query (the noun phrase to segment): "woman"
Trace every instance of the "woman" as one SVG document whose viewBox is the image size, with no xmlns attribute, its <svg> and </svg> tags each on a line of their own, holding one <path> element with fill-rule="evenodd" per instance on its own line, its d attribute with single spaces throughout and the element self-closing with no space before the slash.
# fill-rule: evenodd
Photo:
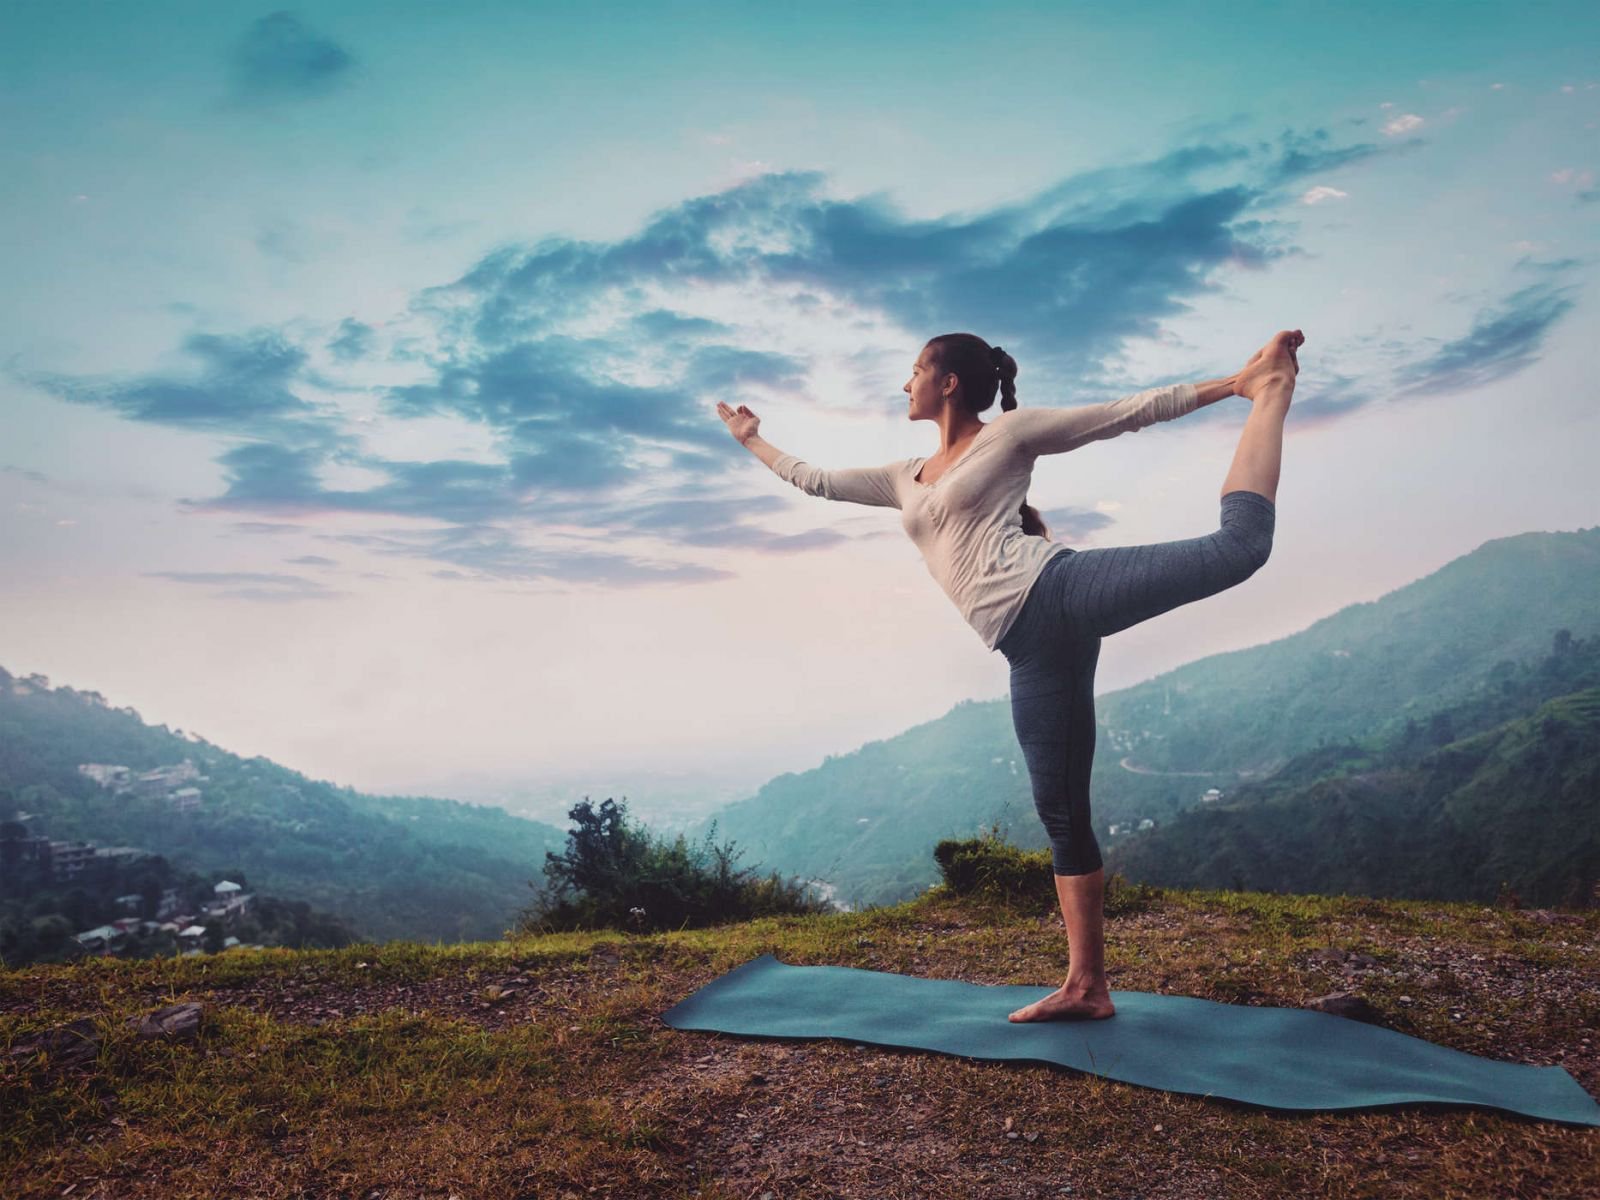
<svg viewBox="0 0 1600 1200">
<path fill-rule="evenodd" d="M 747 407 L 717 406 L 732 435 L 784 479 L 812 495 L 902 509 L 902 525 L 921 551 L 930 572 L 991 649 L 1000 649 L 1010 664 L 1010 692 L 1015 730 L 1029 770 L 1036 809 L 1049 835 L 1056 888 L 1069 941 L 1069 972 L 1060 990 L 1009 1015 L 1012 1021 L 1104 1018 L 1113 1015 L 1103 953 L 1103 867 L 1090 820 L 1089 784 L 1095 741 L 1093 678 L 1102 638 L 1176 607 L 1233 587 L 1255 572 L 1270 555 L 1285 421 L 1298 370 L 1299 329 L 1276 334 L 1232 377 L 1152 389 L 1113 401 L 1064 409 L 1016 408 L 1016 360 L 971 333 L 942 334 L 925 344 L 908 379 L 909 419 L 936 421 L 942 437 L 936 454 L 877 467 L 826 471 L 780 451 L 758 436 L 759 418 Z M 1219 529 L 1201 537 L 1141 546 L 1076 550 L 1051 542 L 1039 514 L 1024 502 L 1035 459 L 1172 419 L 1236 393 L 1253 401 L 1222 491 Z M 991 407 L 998 386 L 1003 413 L 986 424 L 977 415 Z"/>
</svg>

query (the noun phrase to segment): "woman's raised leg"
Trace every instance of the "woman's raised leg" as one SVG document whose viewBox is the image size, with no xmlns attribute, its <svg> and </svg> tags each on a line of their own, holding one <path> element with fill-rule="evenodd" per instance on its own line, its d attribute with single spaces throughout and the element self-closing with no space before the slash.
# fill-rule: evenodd
<svg viewBox="0 0 1600 1200">
<path fill-rule="evenodd" d="M 1280 477 L 1283 431 L 1293 389 L 1293 380 L 1264 387 L 1252 403 L 1252 410 L 1246 421 L 1229 471 L 1222 486 L 1221 495 L 1241 489 L 1254 492 L 1273 502 Z"/>
<path fill-rule="evenodd" d="M 1253 403 L 1222 490 L 1219 529 L 1201 537 L 1135 546 L 1098 548 L 1074 552 L 1064 564 L 1060 619 L 1079 636 L 1105 637 L 1184 604 L 1216 594 L 1244 581 L 1265 563 L 1271 551 L 1275 526 L 1275 495 L 1280 472 L 1283 429 L 1293 382 L 1263 389 Z"/>
</svg>

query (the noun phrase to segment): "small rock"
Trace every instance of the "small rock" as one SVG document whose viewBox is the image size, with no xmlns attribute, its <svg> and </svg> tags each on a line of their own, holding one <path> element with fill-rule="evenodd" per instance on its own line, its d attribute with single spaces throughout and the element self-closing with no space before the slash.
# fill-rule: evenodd
<svg viewBox="0 0 1600 1200">
<path fill-rule="evenodd" d="M 188 1002 L 168 1006 L 129 1020 L 129 1024 L 135 1027 L 141 1040 L 159 1039 L 176 1040 L 191 1039 L 199 1035 L 204 1006 L 199 1002 Z"/>
<path fill-rule="evenodd" d="M 1350 992 L 1336 992 L 1313 999 L 1305 1007 L 1338 1016 L 1374 1024 L 1381 1023 L 1381 1013 L 1363 997 Z M 1408 997 L 1401 997 L 1402 1001 L 1408 1001 Z"/>
<path fill-rule="evenodd" d="M 22 1038 L 9 1049 L 9 1056 L 23 1056 L 42 1053 L 54 1062 L 63 1065 L 81 1065 L 97 1058 L 99 1050 L 99 1040 L 93 1019 L 85 1017 L 55 1028 Z"/>
</svg>

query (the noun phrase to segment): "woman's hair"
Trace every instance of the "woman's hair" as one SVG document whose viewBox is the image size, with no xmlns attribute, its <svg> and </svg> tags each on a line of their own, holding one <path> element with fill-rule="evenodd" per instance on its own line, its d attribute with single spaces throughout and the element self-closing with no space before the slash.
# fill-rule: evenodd
<svg viewBox="0 0 1600 1200">
<path fill-rule="evenodd" d="M 992 347 L 982 339 L 971 333 L 948 333 L 929 339 L 927 347 L 940 373 L 954 373 L 960 381 L 960 403 L 975 415 L 987 410 L 993 405 L 996 389 L 1000 390 L 1002 411 L 1008 411 L 1017 407 L 1015 384 L 1017 362 L 999 346 Z M 1024 500 L 1020 509 L 1023 532 L 1050 540 L 1048 528 L 1039 513 Z"/>
</svg>

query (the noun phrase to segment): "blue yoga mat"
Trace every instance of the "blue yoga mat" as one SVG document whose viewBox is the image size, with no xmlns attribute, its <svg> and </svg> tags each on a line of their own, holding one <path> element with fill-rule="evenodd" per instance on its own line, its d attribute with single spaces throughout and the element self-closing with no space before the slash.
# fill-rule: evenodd
<svg viewBox="0 0 1600 1200">
<path fill-rule="evenodd" d="M 773 1038 L 832 1038 L 985 1059 L 1049 1062 L 1119 1081 L 1181 1093 L 1224 1098 L 1278 1110 L 1336 1110 L 1410 1103 L 1471 1105 L 1581 1125 L 1600 1126 L 1600 1106 L 1565 1069 L 1504 1062 L 1465 1053 L 1384 1028 L 1313 1010 L 1224 1004 L 1199 998 L 1114 990 L 1115 1016 L 1103 1020 L 1012 1023 L 1008 1013 L 1056 989 L 1021 985 L 990 986 L 836 966 L 798 966 L 781 963 L 769 952 L 709 983 L 661 1015 L 674 1028 Z"/>
</svg>

